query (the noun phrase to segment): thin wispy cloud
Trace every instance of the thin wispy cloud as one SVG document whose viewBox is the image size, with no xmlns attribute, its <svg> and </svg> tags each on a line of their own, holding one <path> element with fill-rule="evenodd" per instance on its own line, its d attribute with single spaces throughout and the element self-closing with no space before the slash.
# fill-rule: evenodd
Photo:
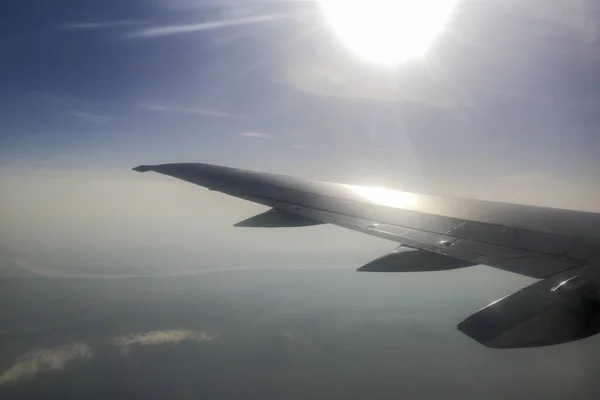
<svg viewBox="0 0 600 400">
<path fill-rule="evenodd" d="M 600 36 L 600 29 L 594 21 L 594 17 L 600 10 L 600 5 L 596 1 L 578 0 L 556 0 L 552 2 L 548 2 L 543 0 L 532 0 L 525 2 L 517 0 L 509 0 L 507 4 L 518 8 L 519 12 L 527 14 L 536 20 L 541 20 L 551 22 L 581 34 L 581 38 L 594 44 Z"/>
<path fill-rule="evenodd" d="M 286 341 L 292 345 L 302 347 L 308 347 L 312 346 L 312 345 L 311 341 L 302 337 L 297 334 L 289 332 L 283 332 L 281 335 Z"/>
<path fill-rule="evenodd" d="M 65 111 L 66 114 L 85 120 L 92 123 L 99 124 L 106 124 L 110 123 L 111 119 L 109 117 L 97 114 L 90 113 L 86 112 L 72 111 Z"/>
<path fill-rule="evenodd" d="M 69 279 L 78 279 L 82 278 L 89 279 L 115 280 L 128 279 L 149 278 L 147 277 L 160 278 L 183 276 L 193 276 L 201 274 L 208 274 L 241 271 L 276 271 L 285 272 L 301 270 L 320 271 L 327 271 L 335 269 L 348 269 L 347 265 L 321 267 L 317 266 L 305 267 L 297 267 L 291 266 L 279 267 L 272 267 L 266 266 L 262 267 L 250 266 L 246 267 L 244 266 L 221 268 L 187 269 L 170 272 L 139 274 L 116 274 L 104 273 L 98 274 L 65 272 L 42 265 L 35 264 L 25 259 L 17 258 L 8 258 L 0 257 L 0 268 L 7 266 L 12 266 L 35 275 L 52 278 Z"/>
<path fill-rule="evenodd" d="M 91 347 L 84 343 L 72 343 L 70 344 L 48 349 L 43 349 L 29 352 L 19 357 L 13 365 L 0 374 L 0 385 L 16 383 L 22 380 L 31 378 L 45 371 L 60 370 L 64 369 L 70 362 L 77 360 L 89 360 L 93 358 L 93 352 Z"/>
<path fill-rule="evenodd" d="M 120 348 L 126 354 L 128 354 L 132 346 L 153 346 L 167 344 L 176 344 L 183 341 L 187 341 L 206 342 L 218 339 L 217 333 L 201 332 L 184 329 L 176 329 L 174 330 L 159 330 L 114 337 L 111 341 L 112 344 Z"/>
<path fill-rule="evenodd" d="M 115 28 L 122 27 L 129 27 L 139 25 L 144 23 L 140 21 L 126 20 L 117 20 L 115 21 L 87 22 L 74 22 L 65 24 L 61 26 L 61 30 L 94 30 Z"/>
<path fill-rule="evenodd" d="M 336 98 L 361 99 L 391 102 L 403 101 L 420 104 L 425 104 L 448 109 L 455 109 L 471 105 L 472 101 L 465 91 L 456 85 L 443 74 L 438 74 L 421 61 L 414 61 L 403 66 L 403 70 L 385 69 L 377 70 L 376 75 L 370 66 L 362 64 L 349 62 L 347 58 L 337 55 L 328 49 L 319 49 L 315 54 L 291 56 L 286 62 L 282 75 L 272 77 L 273 82 L 283 82 L 300 91 L 312 95 Z"/>
<path fill-rule="evenodd" d="M 158 104 L 145 104 L 140 106 L 140 108 L 146 111 L 177 114 L 198 115 L 219 118 L 239 119 L 244 117 L 243 116 L 236 114 L 224 112 L 206 108 L 191 106 L 193 105 L 180 105 Z"/>
<path fill-rule="evenodd" d="M 267 134 L 262 132 L 243 132 L 239 135 L 242 136 L 252 138 L 266 138 L 270 136 L 270 135 Z"/>
<path fill-rule="evenodd" d="M 239 26 L 267 22 L 292 16 L 289 14 L 274 14 L 272 15 L 267 15 L 252 17 L 214 21 L 203 22 L 195 24 L 168 25 L 148 28 L 127 33 L 125 36 L 131 38 L 137 38 L 141 39 L 146 38 L 151 38 L 191 33 L 201 31 Z"/>
</svg>

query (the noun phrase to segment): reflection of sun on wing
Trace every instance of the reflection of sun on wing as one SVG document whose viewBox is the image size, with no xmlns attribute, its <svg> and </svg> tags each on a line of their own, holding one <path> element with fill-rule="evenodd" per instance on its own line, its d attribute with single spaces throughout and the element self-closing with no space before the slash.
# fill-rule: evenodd
<svg viewBox="0 0 600 400">
<path fill-rule="evenodd" d="M 406 61 L 411 58 L 423 55 L 429 46 L 442 30 L 448 20 L 457 0 L 321 0 L 322 9 L 329 23 L 347 47 L 359 55 L 370 61 L 383 64 L 396 64 Z"/>
<path fill-rule="evenodd" d="M 359 186 L 351 185 L 344 185 L 354 193 L 358 195 L 366 201 L 380 205 L 397 208 L 409 208 L 416 203 L 416 197 L 410 193 L 386 188 L 380 187 Z"/>
</svg>

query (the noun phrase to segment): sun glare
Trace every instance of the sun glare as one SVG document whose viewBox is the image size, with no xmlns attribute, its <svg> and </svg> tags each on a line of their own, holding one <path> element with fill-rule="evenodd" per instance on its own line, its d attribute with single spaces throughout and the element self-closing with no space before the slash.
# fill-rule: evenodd
<svg viewBox="0 0 600 400">
<path fill-rule="evenodd" d="M 442 30 L 458 0 L 321 0 L 320 4 L 325 15 L 331 26 L 348 48 L 365 59 L 372 62 L 389 65 L 398 64 L 423 55 L 431 43 Z"/>
</svg>

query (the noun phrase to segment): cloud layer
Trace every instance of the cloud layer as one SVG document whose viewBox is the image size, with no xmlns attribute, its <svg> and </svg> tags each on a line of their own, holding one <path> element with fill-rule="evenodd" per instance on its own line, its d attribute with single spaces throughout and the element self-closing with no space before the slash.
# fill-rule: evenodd
<svg viewBox="0 0 600 400">
<path fill-rule="evenodd" d="M 212 341 L 218 339 L 218 335 L 214 333 L 193 331 L 194 330 L 180 329 L 173 330 L 160 330 L 118 336 L 111 339 L 112 344 L 120 348 L 123 352 L 128 353 L 132 346 L 153 346 L 167 344 L 175 344 L 184 341 L 190 341 L 203 342 Z"/>
<path fill-rule="evenodd" d="M 71 362 L 77 360 L 91 360 L 93 357 L 93 352 L 91 347 L 84 343 L 73 343 L 49 349 L 43 349 L 29 352 L 19 357 L 15 363 L 8 369 L 0 374 L 0 385 L 16 383 L 24 379 L 31 378 L 44 371 L 58 370 L 62 370 Z"/>
<path fill-rule="evenodd" d="M 0 385 L 14 384 L 24 380 L 32 378 L 45 371 L 62 370 L 70 363 L 77 360 L 90 361 L 94 356 L 94 352 L 88 344 L 76 342 L 52 348 L 30 351 L 18 357 L 14 364 L 0 374 Z M 112 338 L 110 343 L 116 346 L 127 356 L 132 346 L 153 346 L 165 344 L 176 344 L 184 341 L 207 342 L 218 339 L 218 335 L 212 332 L 196 331 L 185 329 L 175 329 L 171 330 L 159 330 L 125 335 Z"/>
</svg>

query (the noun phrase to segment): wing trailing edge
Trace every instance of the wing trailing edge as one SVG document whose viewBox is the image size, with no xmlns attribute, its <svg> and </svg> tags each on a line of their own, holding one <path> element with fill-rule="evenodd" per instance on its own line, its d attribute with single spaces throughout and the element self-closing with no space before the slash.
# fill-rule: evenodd
<svg viewBox="0 0 600 400">
<path fill-rule="evenodd" d="M 284 211 L 273 208 L 265 212 L 259 214 L 237 223 L 233 226 L 240 227 L 278 228 L 287 227 L 298 227 L 311 226 L 325 224 L 325 222 L 318 221 L 310 218 Z"/>
</svg>

